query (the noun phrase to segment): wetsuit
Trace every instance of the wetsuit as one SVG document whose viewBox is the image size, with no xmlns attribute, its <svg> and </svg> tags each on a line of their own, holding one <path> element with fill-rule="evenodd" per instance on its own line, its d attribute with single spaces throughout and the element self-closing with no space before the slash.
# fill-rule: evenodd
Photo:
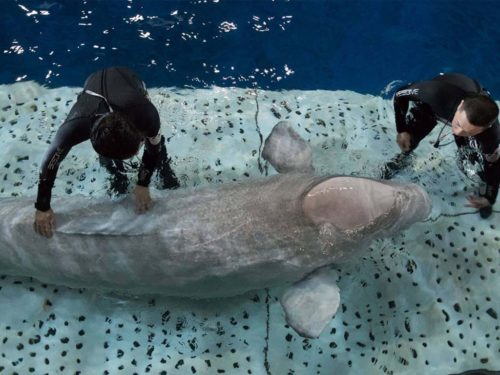
<svg viewBox="0 0 500 375">
<path fill-rule="evenodd" d="M 399 89 L 394 95 L 394 105 L 397 133 L 406 132 L 412 134 L 411 150 L 415 149 L 420 141 L 435 127 L 438 120 L 450 125 L 459 104 L 467 95 L 474 94 L 490 95 L 478 82 L 464 75 L 455 73 L 441 74 L 431 80 L 411 83 Z M 476 157 L 481 164 L 482 170 L 479 174 L 481 178 L 486 184 L 486 191 L 480 195 L 484 197 L 493 205 L 496 200 L 500 179 L 500 126 L 497 118 L 492 126 L 474 137 L 461 137 L 455 136 L 455 141 L 460 151 L 470 148 L 477 151 Z M 458 152 L 463 158 L 466 152 Z M 435 145 L 437 148 L 438 140 Z"/>
<path fill-rule="evenodd" d="M 71 109 L 66 120 L 58 130 L 43 161 L 40 174 L 37 199 L 35 206 L 38 210 L 45 211 L 50 210 L 51 193 L 58 169 L 61 161 L 65 158 L 72 147 L 82 142 L 90 139 L 91 129 L 94 123 L 101 115 L 112 111 L 119 112 L 128 118 L 145 137 L 145 146 L 137 184 L 145 187 L 149 185 L 152 174 L 158 163 L 162 145 L 160 131 L 160 120 L 158 112 L 149 99 L 144 84 L 132 70 L 125 68 L 113 67 L 96 72 L 89 76 L 84 85 L 84 89 L 78 96 L 77 101 Z M 105 166 L 110 170 L 109 163 Z"/>
</svg>

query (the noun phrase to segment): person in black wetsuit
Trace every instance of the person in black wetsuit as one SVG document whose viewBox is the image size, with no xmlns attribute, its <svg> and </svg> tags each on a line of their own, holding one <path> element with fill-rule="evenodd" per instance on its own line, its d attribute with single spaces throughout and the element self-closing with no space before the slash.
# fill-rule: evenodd
<svg viewBox="0 0 500 375">
<path fill-rule="evenodd" d="M 397 132 L 397 143 L 403 152 L 385 166 L 382 174 L 382 178 L 389 178 L 407 163 L 409 153 L 415 149 L 423 138 L 429 134 L 439 121 L 451 127 L 458 149 L 461 164 L 466 159 L 472 162 L 478 162 L 481 170 L 478 174 L 487 186 L 479 196 L 469 196 L 466 206 L 478 208 L 482 217 L 488 217 L 492 211 L 492 206 L 496 200 L 500 179 L 500 127 L 498 119 L 498 107 L 489 94 L 478 82 L 462 74 L 454 73 L 440 75 L 430 80 L 411 83 L 401 88 L 395 93 L 394 100 L 395 117 Z M 433 147 L 439 148 L 444 125 Z"/>
<path fill-rule="evenodd" d="M 153 205 L 148 188 L 153 172 L 158 166 L 162 170 L 163 188 L 175 188 L 179 186 L 178 181 L 170 167 L 163 139 L 160 133 L 160 118 L 157 110 L 150 100 L 144 84 L 133 71 L 127 68 L 112 67 L 91 74 L 86 80 L 83 90 L 78 96 L 77 101 L 71 109 L 66 120 L 58 130 L 42 163 L 39 180 L 34 227 L 35 231 L 47 237 L 51 237 L 55 226 L 54 214 L 50 205 L 52 189 L 60 163 L 65 158 L 72 147 L 89 139 L 96 152 L 100 155 L 100 161 L 112 175 L 111 191 L 120 194 L 126 193 L 128 184 L 122 160 L 130 158 L 138 153 L 143 144 L 145 145 L 141 164 L 139 168 L 137 185 L 134 191 L 137 213 L 143 213 Z"/>
</svg>

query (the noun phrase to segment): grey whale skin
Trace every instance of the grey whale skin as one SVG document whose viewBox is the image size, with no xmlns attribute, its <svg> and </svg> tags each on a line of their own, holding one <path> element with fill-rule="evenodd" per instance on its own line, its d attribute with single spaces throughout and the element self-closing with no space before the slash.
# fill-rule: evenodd
<svg viewBox="0 0 500 375">
<path fill-rule="evenodd" d="M 426 218 L 430 211 L 430 201 L 424 190 L 413 184 L 399 184 L 346 176 L 318 177 L 313 172 L 310 147 L 286 122 L 280 122 L 275 126 L 264 147 L 263 157 L 282 173 L 246 182 L 215 185 L 199 188 L 159 192 L 152 210 L 142 215 L 135 215 L 131 199 L 115 202 L 77 197 L 55 198 L 53 203 L 57 210 L 57 229 L 52 239 L 46 239 L 33 232 L 33 198 L 7 198 L 0 200 L 1 233 L 0 274 L 34 277 L 43 282 L 74 287 L 139 294 L 145 293 L 200 298 L 232 296 L 256 289 L 281 285 L 290 285 L 281 300 L 289 324 L 303 336 L 317 337 L 336 312 L 340 301 L 334 273 L 327 266 L 354 257 L 375 238 L 390 235 Z"/>
</svg>

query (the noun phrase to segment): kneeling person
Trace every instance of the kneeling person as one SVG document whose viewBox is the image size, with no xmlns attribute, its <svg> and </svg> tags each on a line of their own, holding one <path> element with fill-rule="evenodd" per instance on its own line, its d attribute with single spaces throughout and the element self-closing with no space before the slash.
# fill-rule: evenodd
<svg viewBox="0 0 500 375">
<path fill-rule="evenodd" d="M 439 75 L 431 80 L 412 83 L 401 88 L 395 93 L 394 100 L 395 119 L 397 131 L 397 143 L 403 152 L 390 162 L 386 164 L 383 174 L 385 178 L 389 178 L 403 165 L 408 161 L 408 154 L 416 148 L 421 140 L 429 134 L 439 121 L 451 126 L 452 132 L 462 158 L 467 158 L 465 149 L 474 149 L 483 170 L 478 174 L 486 184 L 486 189 L 478 196 L 469 196 L 467 206 L 479 209 L 482 217 L 488 217 L 492 211 L 492 206 L 496 200 L 500 179 L 500 126 L 498 120 L 499 109 L 486 90 L 476 81 L 464 75 L 455 73 Z M 433 146 L 439 147 L 441 132 Z"/>
<path fill-rule="evenodd" d="M 139 171 L 137 185 L 134 191 L 137 213 L 143 213 L 153 206 L 148 187 L 153 173 L 161 161 L 166 167 L 162 169 L 169 175 L 164 178 L 168 181 L 163 187 L 172 188 L 178 187 L 178 182 L 169 165 L 163 138 L 160 133 L 160 118 L 157 110 L 150 100 L 143 83 L 131 69 L 114 67 L 96 72 L 89 76 L 84 85 L 84 89 L 78 96 L 77 101 L 71 109 L 67 118 L 58 130 L 43 161 L 39 180 L 34 227 L 35 231 L 47 237 L 51 237 L 55 228 L 55 217 L 50 205 L 52 189 L 60 163 L 67 155 L 73 146 L 90 139 L 94 150 L 99 154 L 107 169 L 112 172 L 112 164 L 117 166 L 115 178 L 126 178 L 120 171 L 123 166 L 121 161 L 135 156 L 143 145 L 145 146 Z M 125 193 L 123 182 L 116 192 Z"/>
</svg>

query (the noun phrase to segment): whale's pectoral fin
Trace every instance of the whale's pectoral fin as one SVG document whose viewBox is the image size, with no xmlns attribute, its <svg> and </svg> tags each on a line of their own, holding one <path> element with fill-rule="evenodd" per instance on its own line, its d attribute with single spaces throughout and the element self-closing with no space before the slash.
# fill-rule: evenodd
<svg viewBox="0 0 500 375">
<path fill-rule="evenodd" d="M 336 276 L 334 271 L 327 268 L 318 271 L 291 286 L 284 294 L 281 299 L 281 303 L 285 312 L 288 324 L 303 337 L 313 338 L 317 338 L 336 313 L 340 303 L 339 289 L 336 283 Z"/>
<path fill-rule="evenodd" d="M 302 172 L 313 172 L 312 159 L 312 152 L 308 143 L 295 131 L 287 121 L 282 121 L 275 125 L 271 133 L 266 139 L 262 153 L 262 157 L 266 160 L 280 173 L 293 171 Z"/>
</svg>

